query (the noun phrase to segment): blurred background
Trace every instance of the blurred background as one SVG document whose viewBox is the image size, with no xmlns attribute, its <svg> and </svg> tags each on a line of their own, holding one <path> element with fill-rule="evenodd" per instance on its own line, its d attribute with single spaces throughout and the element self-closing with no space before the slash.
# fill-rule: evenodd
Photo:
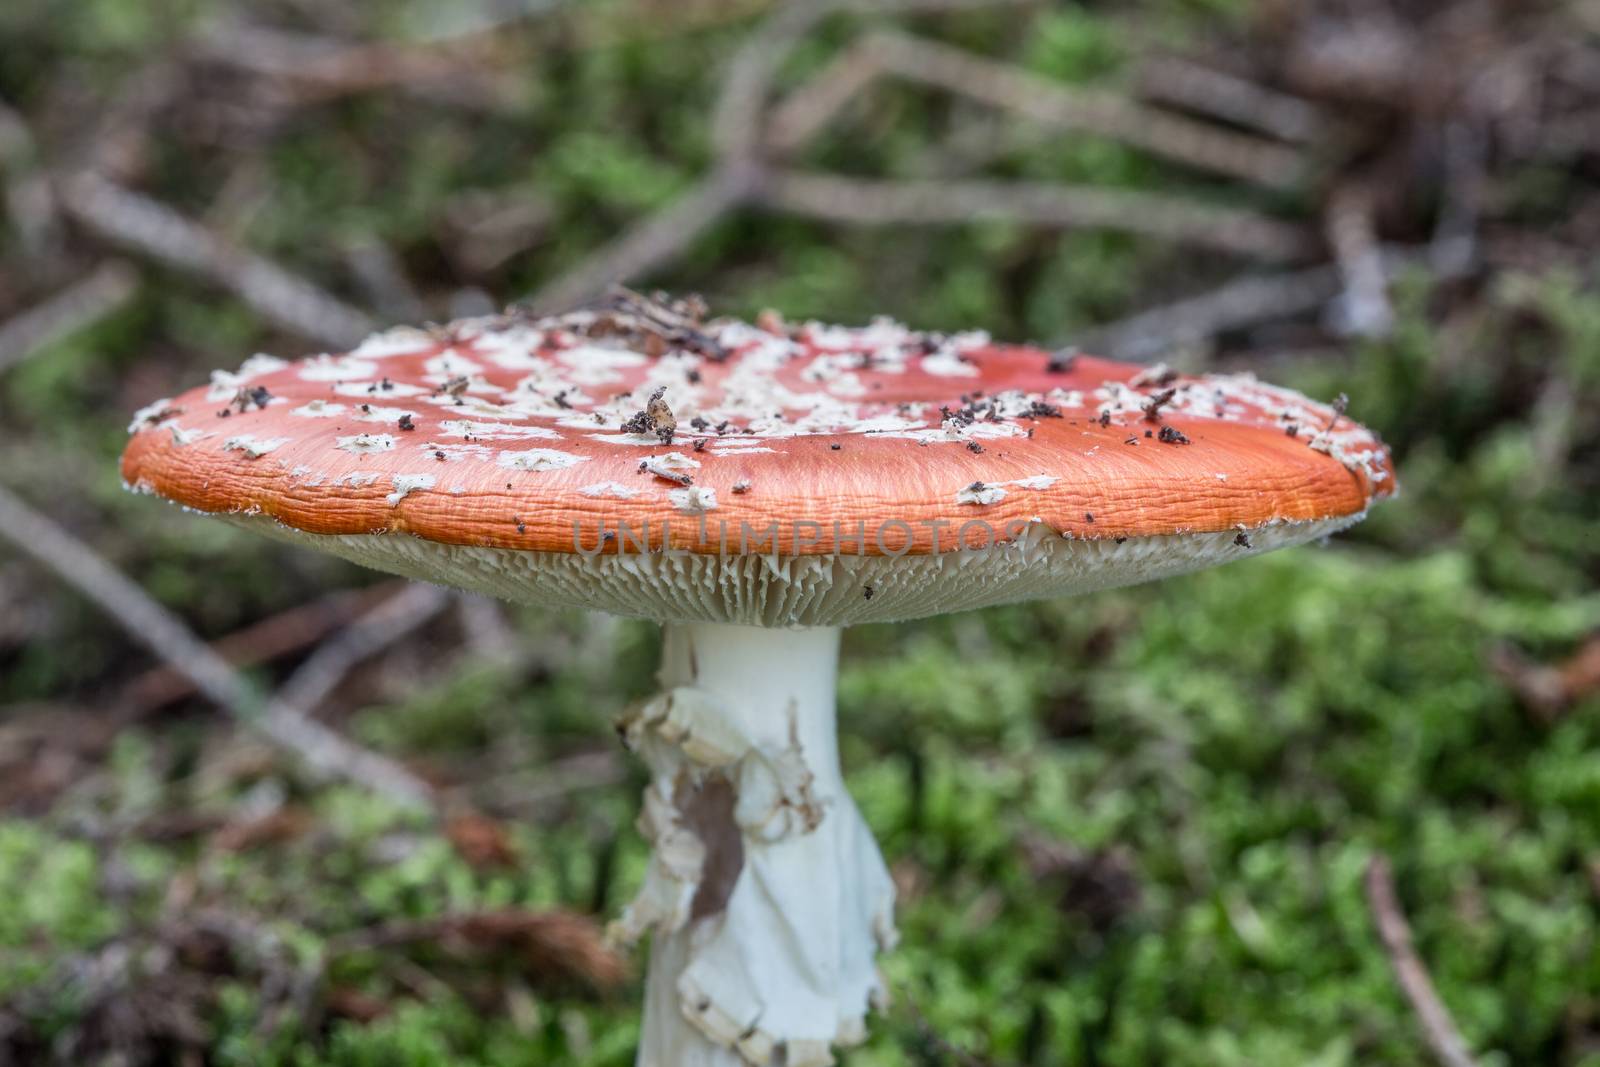
<svg viewBox="0 0 1600 1067">
<path fill-rule="evenodd" d="M 599 931 L 640 882 L 646 850 L 631 824 L 642 777 L 611 736 L 610 716 L 649 688 L 658 637 L 647 625 L 502 605 L 401 583 L 124 493 L 115 467 L 131 411 L 263 350 L 287 357 L 338 348 L 385 324 L 481 313 L 519 299 L 558 309 L 615 282 L 704 294 L 715 312 L 863 322 L 875 314 L 1200 370 L 1249 370 L 1349 406 L 1394 446 L 1404 495 L 1337 540 L 1147 587 L 846 634 L 841 697 L 845 769 L 899 882 L 903 946 L 884 961 L 899 999 L 849 1065 L 1590 1065 L 1600 1053 L 1600 4 L 1527 0 L 826 0 L 72 0 L 5 0 L 0 13 L 0 1064 L 629 1065 L 641 969 L 605 947 Z M 442 790 L 442 815 L 418 814 L 345 761 L 320 774 L 259 717 L 303 714 Z"/>
</svg>

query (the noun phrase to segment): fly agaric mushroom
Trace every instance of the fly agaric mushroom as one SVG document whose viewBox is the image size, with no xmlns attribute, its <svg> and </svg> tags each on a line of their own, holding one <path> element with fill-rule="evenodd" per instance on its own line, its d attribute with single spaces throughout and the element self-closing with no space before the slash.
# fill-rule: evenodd
<svg viewBox="0 0 1600 1067">
<path fill-rule="evenodd" d="M 892 885 L 870 832 L 844 788 L 836 743 L 834 685 L 840 629 L 853 623 L 911 618 L 1148 580 L 1319 538 L 1352 524 L 1395 484 L 1382 442 L 1337 410 L 1242 374 L 1197 376 L 991 342 L 984 333 L 920 334 L 883 319 L 861 329 L 706 318 L 697 302 L 665 303 L 622 293 L 597 306 L 547 319 L 519 313 L 375 335 L 352 352 L 289 363 L 262 355 L 136 417 L 121 469 L 129 487 L 379 569 L 528 602 L 592 608 L 659 621 L 666 629 L 659 692 L 625 715 L 621 734 L 652 771 L 639 826 L 655 848 L 642 889 L 613 927 L 625 941 L 653 932 L 641 1065 L 830 1064 L 832 1047 L 862 1040 L 866 1010 L 886 995 L 873 958 L 893 944 Z"/>
</svg>

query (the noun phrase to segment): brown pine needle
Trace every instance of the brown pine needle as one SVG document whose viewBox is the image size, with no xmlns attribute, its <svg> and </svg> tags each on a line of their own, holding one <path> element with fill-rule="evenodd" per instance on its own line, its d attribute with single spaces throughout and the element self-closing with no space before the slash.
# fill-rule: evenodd
<svg viewBox="0 0 1600 1067">
<path fill-rule="evenodd" d="M 1415 951 L 1411 930 L 1397 899 L 1390 860 L 1380 852 L 1370 860 L 1365 877 L 1365 891 L 1381 938 L 1402 991 L 1417 1014 L 1428 1046 L 1443 1067 L 1478 1067 L 1466 1043 L 1437 993 L 1425 965 Z"/>
</svg>

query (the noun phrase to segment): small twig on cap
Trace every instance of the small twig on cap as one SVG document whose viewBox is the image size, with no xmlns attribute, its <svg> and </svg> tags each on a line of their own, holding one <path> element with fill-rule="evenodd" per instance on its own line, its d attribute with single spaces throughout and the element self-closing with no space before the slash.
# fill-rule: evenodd
<svg viewBox="0 0 1600 1067">
<path fill-rule="evenodd" d="M 237 248 L 164 205 L 86 171 L 64 181 L 57 187 L 64 209 L 73 220 L 102 239 L 139 252 L 168 265 L 217 281 L 253 308 L 283 328 L 313 340 L 335 346 L 352 345 L 375 330 L 371 317 L 262 257 Z"/>
<path fill-rule="evenodd" d="M 128 264 L 113 260 L 102 264 L 86 277 L 36 306 L 17 315 L 0 325 L 0 372 L 22 362 L 55 342 L 87 328 L 126 305 L 136 294 L 139 284 L 138 274 Z"/>
<path fill-rule="evenodd" d="M 51 570 L 118 621 L 134 637 L 193 681 L 198 691 L 273 742 L 297 755 L 311 771 L 323 777 L 347 779 L 408 807 L 428 807 L 434 794 L 431 787 L 385 756 L 361 748 L 282 700 L 264 700 L 259 692 L 177 618 L 86 544 L 0 487 L 0 536 Z"/>
<path fill-rule="evenodd" d="M 1411 930 L 1397 900 L 1390 861 L 1380 852 L 1370 859 L 1365 876 L 1365 892 L 1380 936 L 1401 989 L 1418 1016 L 1429 1048 L 1444 1067 L 1478 1067 L 1465 1041 L 1438 995 L 1424 964 L 1415 952 Z"/>
</svg>

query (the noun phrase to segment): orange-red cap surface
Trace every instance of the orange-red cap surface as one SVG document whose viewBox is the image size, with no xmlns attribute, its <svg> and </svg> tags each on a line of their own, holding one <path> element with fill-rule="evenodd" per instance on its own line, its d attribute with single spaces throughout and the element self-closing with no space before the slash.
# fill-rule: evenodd
<svg viewBox="0 0 1600 1067">
<path fill-rule="evenodd" d="M 260 355 L 205 385 L 140 411 L 121 465 L 127 484 L 202 511 L 266 516 L 313 534 L 407 533 L 439 543 L 554 552 L 632 552 L 671 546 L 693 552 L 924 554 L 954 549 L 971 519 L 998 533 L 1040 523 L 1075 538 L 1126 538 L 1242 529 L 1355 515 L 1395 487 L 1389 457 L 1377 437 L 1332 408 L 1244 375 L 1180 376 L 1156 369 L 993 342 L 984 334 L 920 334 L 883 320 L 861 329 L 700 319 L 695 308 L 626 300 L 548 320 L 509 314 L 425 330 L 401 329 L 373 337 L 350 353 L 288 362 Z M 776 544 L 760 538 L 777 523 Z"/>
</svg>

